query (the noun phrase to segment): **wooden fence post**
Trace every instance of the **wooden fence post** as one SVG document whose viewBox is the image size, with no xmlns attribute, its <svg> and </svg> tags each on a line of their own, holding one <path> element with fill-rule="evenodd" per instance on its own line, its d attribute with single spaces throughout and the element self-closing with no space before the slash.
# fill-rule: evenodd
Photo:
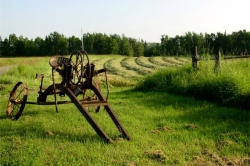
<svg viewBox="0 0 250 166">
<path fill-rule="evenodd" d="M 214 72 L 220 72 L 221 66 L 221 54 L 219 50 L 217 53 L 216 51 L 215 58 L 215 63 Z"/>
<path fill-rule="evenodd" d="M 198 69 L 198 65 L 199 57 L 197 51 L 197 46 L 195 46 L 191 48 L 192 62 L 192 66 L 194 69 Z"/>
</svg>

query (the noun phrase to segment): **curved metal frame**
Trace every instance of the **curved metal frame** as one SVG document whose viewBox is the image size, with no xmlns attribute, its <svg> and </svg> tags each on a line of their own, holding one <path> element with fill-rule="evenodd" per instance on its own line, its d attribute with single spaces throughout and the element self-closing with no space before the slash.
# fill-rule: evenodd
<svg viewBox="0 0 250 166">
<path fill-rule="evenodd" d="M 77 85 L 81 80 L 84 74 L 84 64 L 83 66 L 84 61 L 83 57 L 80 51 L 76 50 L 72 52 L 70 56 L 70 59 L 73 64 L 72 65 L 72 74 L 71 83 L 75 85 Z"/>
<path fill-rule="evenodd" d="M 8 118 L 14 120 L 18 120 L 21 115 L 25 107 L 26 101 L 27 103 L 28 92 L 28 88 L 26 84 L 22 82 L 18 82 L 14 87 L 11 92 L 10 95 L 7 106 L 6 113 Z"/>
<path fill-rule="evenodd" d="M 89 89 L 83 89 L 83 101 L 100 101 L 98 97 L 93 90 Z M 100 108 L 100 106 L 89 106 L 88 109 L 89 111 L 93 111 L 92 110 L 96 112 L 96 113 L 99 112 Z M 100 87 L 98 83 L 96 81 L 92 81 L 94 82 L 94 85 L 92 86 L 95 86 L 100 92 Z"/>
</svg>

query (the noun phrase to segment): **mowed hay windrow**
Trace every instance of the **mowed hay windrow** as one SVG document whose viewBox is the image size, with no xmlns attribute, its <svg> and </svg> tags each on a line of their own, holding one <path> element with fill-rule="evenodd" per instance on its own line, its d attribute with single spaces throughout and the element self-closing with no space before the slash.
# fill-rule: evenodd
<svg viewBox="0 0 250 166">
<path fill-rule="evenodd" d="M 105 62 L 104 66 L 109 70 L 110 70 L 111 73 L 117 75 L 124 77 L 136 77 L 140 76 L 136 71 L 132 70 L 126 70 L 126 68 L 122 66 L 121 67 L 121 62 L 123 58 L 124 60 L 124 56 L 120 56 L 122 57 L 117 57 L 109 60 L 106 62 Z"/>
<path fill-rule="evenodd" d="M 156 70 L 159 69 L 163 68 L 163 66 L 153 63 L 150 61 L 149 62 L 149 57 L 137 57 L 139 58 L 135 58 L 135 62 L 140 66 Z"/>
<path fill-rule="evenodd" d="M 99 58 L 98 60 L 96 59 L 92 61 L 92 59 L 90 56 L 90 62 L 94 64 L 95 64 L 95 69 L 97 70 L 105 68 L 104 67 L 105 62 L 113 58 L 109 57 L 110 58 L 105 58 L 105 55 L 104 58 Z"/>
<path fill-rule="evenodd" d="M 183 65 L 184 63 L 177 60 L 173 57 L 162 57 L 162 60 L 169 63 L 173 64 L 177 67 Z"/>
<path fill-rule="evenodd" d="M 137 72 L 138 74 L 143 75 L 153 73 L 154 71 L 155 70 L 144 67 L 138 65 L 135 61 L 135 57 L 128 57 L 123 59 L 122 58 L 121 65 L 124 67 L 128 70 L 133 70 Z"/>
<path fill-rule="evenodd" d="M 185 57 L 187 58 L 183 57 L 175 57 L 175 59 L 181 62 L 186 63 L 190 63 L 191 61 L 191 57 L 189 58 Z"/>
<path fill-rule="evenodd" d="M 183 65 L 185 63 L 179 60 L 175 58 L 177 57 L 169 57 L 166 59 L 168 59 L 174 63 L 179 65 Z"/>
<path fill-rule="evenodd" d="M 158 56 L 156 57 L 150 57 L 149 60 L 150 62 L 156 64 L 160 66 L 167 67 L 174 67 L 176 66 L 172 63 L 167 62 L 162 59 L 162 57 Z"/>
<path fill-rule="evenodd" d="M 178 67 L 188 62 L 187 58 L 167 57 L 155 56 L 157 57 L 131 57 L 119 55 L 113 55 L 109 56 L 103 55 L 90 55 L 90 62 L 96 65 L 95 69 L 98 70 L 104 68 L 108 69 L 108 74 L 115 76 L 127 78 L 134 78 L 144 76 L 155 72 L 159 70 L 171 67 Z"/>
</svg>

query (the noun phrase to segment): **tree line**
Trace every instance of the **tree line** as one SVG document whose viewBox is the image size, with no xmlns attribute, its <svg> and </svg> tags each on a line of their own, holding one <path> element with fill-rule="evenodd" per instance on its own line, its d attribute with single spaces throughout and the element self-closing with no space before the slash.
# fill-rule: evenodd
<svg viewBox="0 0 250 166">
<path fill-rule="evenodd" d="M 214 54 L 219 51 L 224 55 L 245 55 L 250 54 L 250 31 L 242 30 L 241 30 L 237 32 L 232 32 L 232 34 L 222 33 L 220 32 L 208 34 L 208 33 L 203 34 L 203 33 L 198 34 L 193 32 L 188 32 L 183 36 L 178 36 L 178 35 L 173 38 L 170 38 L 166 35 L 162 35 L 161 39 L 161 43 L 158 47 L 158 52 L 155 54 L 162 55 L 186 55 L 191 54 L 191 49 L 193 46 L 197 46 L 198 54 L 210 54 L 210 55 Z"/>
<path fill-rule="evenodd" d="M 213 54 L 219 50 L 224 55 L 243 55 L 250 54 L 250 32 L 245 30 L 241 30 L 232 34 L 222 33 L 202 33 L 198 34 L 194 32 L 188 32 L 181 36 L 170 37 L 167 35 L 162 35 L 160 43 L 149 43 L 142 39 L 140 40 L 128 37 L 124 35 L 121 36 L 116 34 L 109 35 L 100 33 L 89 33 L 83 34 L 83 48 L 90 54 L 117 54 L 131 56 L 152 56 L 185 55 L 190 55 L 192 46 L 197 46 L 199 54 Z M 82 40 L 76 36 L 67 37 L 57 32 L 53 32 L 43 38 L 39 37 L 30 40 L 22 36 L 18 37 L 14 34 L 10 34 L 9 37 L 2 40 L 0 35 L 0 50 L 1 56 L 36 56 L 59 55 L 67 55 L 74 50 L 82 50 Z"/>
<path fill-rule="evenodd" d="M 70 54 L 74 50 L 82 50 L 82 41 L 80 38 L 73 36 L 67 38 L 62 34 L 57 33 L 59 32 L 54 32 L 47 35 L 44 40 L 40 37 L 36 37 L 33 41 L 33 39 L 29 40 L 29 39 L 22 36 L 18 37 L 14 34 L 10 34 L 9 37 L 2 40 L 0 37 L 1 55 L 4 56 L 36 56 L 59 55 L 66 55 Z M 146 41 L 140 40 L 140 41 L 133 38 L 126 37 L 125 35 L 120 36 L 115 34 L 113 35 L 108 35 L 100 33 L 87 33 L 83 34 L 83 38 L 84 48 L 89 54 L 117 54 L 131 56 L 144 56 L 144 49 L 145 45 L 147 45 Z"/>
</svg>

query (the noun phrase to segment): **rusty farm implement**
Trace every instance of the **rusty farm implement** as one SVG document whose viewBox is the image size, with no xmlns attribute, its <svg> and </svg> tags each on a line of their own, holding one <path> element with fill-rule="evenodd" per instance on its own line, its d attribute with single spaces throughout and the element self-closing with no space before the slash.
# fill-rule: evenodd
<svg viewBox="0 0 250 166">
<path fill-rule="evenodd" d="M 106 97 L 104 97 L 100 90 L 98 83 L 93 80 L 93 77 L 100 73 L 105 73 L 106 82 L 107 86 L 107 95 L 109 92 L 106 69 L 95 70 L 95 65 L 92 63 L 90 63 L 88 55 L 86 51 L 80 51 L 76 50 L 71 53 L 70 58 L 60 57 L 52 57 L 49 62 L 52 69 L 52 79 L 53 83 L 48 87 L 44 89 L 43 84 L 44 75 L 42 74 L 40 75 L 36 74 L 36 78 L 40 78 L 41 82 L 38 93 L 37 101 L 35 102 L 28 101 L 28 88 L 26 83 L 22 82 L 18 82 L 14 87 L 10 94 L 8 102 L 6 111 L 7 117 L 13 120 L 19 119 L 22 114 L 26 104 L 45 105 L 55 105 L 56 112 L 58 112 L 58 104 L 64 104 L 73 103 L 89 123 L 99 136 L 107 142 L 113 142 L 113 140 L 108 136 L 94 119 L 89 112 L 89 108 L 94 108 L 95 112 L 99 112 L 101 106 L 103 106 L 110 117 L 123 137 L 129 140 L 130 136 L 115 114 L 108 102 Z M 66 95 L 69 97 L 70 101 L 58 101 L 57 98 L 58 95 L 62 97 Z M 59 73 L 61 77 L 61 83 L 55 83 L 55 72 Z M 47 96 L 52 95 L 54 96 L 54 101 L 47 101 Z"/>
</svg>

